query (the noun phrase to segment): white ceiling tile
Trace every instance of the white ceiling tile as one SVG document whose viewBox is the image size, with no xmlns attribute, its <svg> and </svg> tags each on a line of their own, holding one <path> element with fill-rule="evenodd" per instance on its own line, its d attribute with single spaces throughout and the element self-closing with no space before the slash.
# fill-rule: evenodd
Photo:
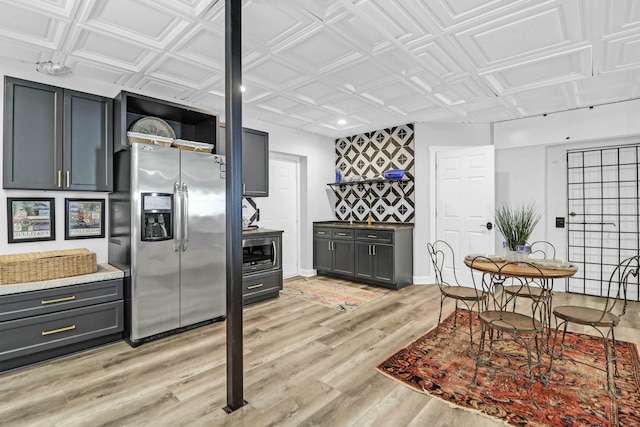
<svg viewBox="0 0 640 427">
<path fill-rule="evenodd" d="M 127 72 L 120 69 L 110 67 L 103 64 L 76 58 L 72 56 L 64 63 L 71 68 L 74 74 L 88 78 L 98 79 L 105 82 L 120 84 L 125 79 L 131 75 Z"/>
<path fill-rule="evenodd" d="M 225 52 L 224 35 L 214 33 L 206 28 L 200 26 L 196 26 L 195 30 L 185 36 L 182 42 L 176 48 L 177 55 L 199 63 L 208 65 L 222 71 L 225 67 Z"/>
<path fill-rule="evenodd" d="M 179 98 L 185 91 L 184 86 L 174 85 L 165 81 L 153 79 L 154 78 L 145 78 L 138 84 L 137 88 L 141 91 L 152 93 L 164 99 Z"/>
<path fill-rule="evenodd" d="M 0 57 L 7 58 L 11 58 L 19 61 L 35 63 L 45 60 L 51 53 L 51 51 L 46 51 L 41 48 L 9 38 L 7 38 L 0 36 Z"/>
<path fill-rule="evenodd" d="M 245 74 L 243 70 L 243 79 L 247 81 L 255 81 L 263 84 L 267 84 L 275 87 L 289 83 L 302 76 L 298 72 L 284 65 L 274 61 L 264 61 L 247 69 Z"/>
<path fill-rule="evenodd" d="M 166 57 L 162 60 L 148 72 L 148 75 L 154 77 L 174 82 L 180 84 L 195 88 L 199 87 L 204 84 L 205 80 L 215 77 L 219 72 L 191 63 L 175 57 Z"/>
<path fill-rule="evenodd" d="M 606 0 L 606 9 L 608 12 L 607 26 L 605 34 L 614 34 L 630 30 L 637 29 L 640 25 L 640 3 L 636 0 Z"/>
<path fill-rule="evenodd" d="M 126 69 L 134 71 L 139 69 L 141 64 L 152 55 L 142 46 L 137 44 L 133 41 L 127 42 L 115 37 L 101 33 L 84 29 L 79 32 L 76 40 L 71 45 L 70 54 L 90 60 L 107 63 L 114 66 L 119 66 Z"/>
<path fill-rule="evenodd" d="M 418 111 L 439 107 L 439 105 L 432 101 L 429 97 L 414 93 L 398 97 L 390 102 L 391 106 L 397 107 L 398 109 L 407 113 L 414 113 Z"/>
<path fill-rule="evenodd" d="M 604 70 L 608 71 L 631 67 L 636 67 L 640 66 L 640 33 L 627 37 L 611 40 L 604 44 L 605 60 Z"/>
<path fill-rule="evenodd" d="M 404 81 L 400 80 L 400 81 L 382 85 L 377 87 L 373 87 L 368 89 L 364 93 L 368 94 L 378 99 L 383 103 L 389 102 L 389 100 L 394 99 L 401 97 L 410 95 L 416 92 L 416 89 Z"/>
<path fill-rule="evenodd" d="M 566 85 L 555 85 L 539 88 L 519 92 L 510 96 L 517 102 L 516 106 L 521 108 L 525 111 L 527 115 L 537 115 L 549 112 L 553 112 L 572 108 L 572 95 L 567 89 Z"/>
<path fill-rule="evenodd" d="M 58 48 L 61 42 L 61 38 L 67 24 L 63 21 L 39 12 L 34 12 L 19 6 L 5 3 L 1 5 L 2 11 L 0 14 L 0 36 L 11 38 L 17 40 L 34 44 L 47 49 L 53 49 Z"/>
<path fill-rule="evenodd" d="M 344 92 L 333 86 L 317 80 L 313 80 L 291 89 L 296 95 L 304 97 L 313 101 L 314 103 L 319 104 L 325 102 L 333 98 L 339 97 L 344 95 Z"/>
<path fill-rule="evenodd" d="M 582 35 L 579 10 L 575 2 L 566 2 L 558 5 L 548 6 L 544 8 L 529 10 L 479 25 L 455 34 L 455 38 L 479 67 L 483 67 L 533 54 L 564 47 L 574 42 L 580 41 Z"/>
<path fill-rule="evenodd" d="M 255 106 L 260 108 L 264 110 L 275 112 L 281 114 L 285 114 L 286 112 L 294 109 L 299 110 L 309 106 L 284 96 L 277 95 L 273 95 L 262 99 Z"/>
<path fill-rule="evenodd" d="M 566 81 L 574 79 L 586 77 L 591 75 L 591 62 L 590 49 L 584 48 L 540 59 L 534 61 L 500 69 L 495 71 L 481 73 L 494 87 L 497 92 L 503 94 L 508 94 L 522 90 Z"/>
<path fill-rule="evenodd" d="M 256 1 L 254 0 L 247 3 L 243 9 L 242 14 L 243 21 L 242 26 L 243 32 L 246 36 L 251 37 L 268 45 L 274 45 L 313 24 L 316 20 L 312 20 L 308 14 L 305 14 L 295 8 L 279 7 L 280 2 Z"/>
<path fill-rule="evenodd" d="M 329 69 L 341 63 L 346 59 L 356 59 L 362 56 L 344 41 L 337 40 L 331 33 L 326 33 L 318 31 L 314 33 L 298 40 L 284 51 L 280 52 L 280 55 L 293 61 L 299 62 L 300 66 L 310 70 L 315 73 L 319 73 L 323 70 Z"/>
</svg>

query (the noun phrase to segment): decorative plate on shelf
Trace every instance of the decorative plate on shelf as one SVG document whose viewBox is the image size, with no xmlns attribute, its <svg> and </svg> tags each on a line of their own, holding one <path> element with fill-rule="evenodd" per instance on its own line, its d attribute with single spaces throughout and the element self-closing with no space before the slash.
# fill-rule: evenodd
<svg viewBox="0 0 640 427">
<path fill-rule="evenodd" d="M 537 260 L 531 260 L 530 263 L 538 267 L 549 269 L 555 269 L 564 270 L 577 269 L 577 266 L 574 264 L 560 260 L 550 259 L 541 259 Z"/>
<path fill-rule="evenodd" d="M 465 255 L 465 260 L 469 260 L 469 261 L 473 260 L 478 257 L 483 257 L 495 262 L 501 262 L 505 261 L 505 258 L 501 256 L 493 254 L 470 254 L 466 256 Z M 482 262 L 484 260 L 478 260 L 478 262 Z"/>
<path fill-rule="evenodd" d="M 134 122 L 129 131 L 150 135 L 160 136 L 175 139 L 176 135 L 174 131 L 166 121 L 156 117 L 147 116 Z"/>
</svg>

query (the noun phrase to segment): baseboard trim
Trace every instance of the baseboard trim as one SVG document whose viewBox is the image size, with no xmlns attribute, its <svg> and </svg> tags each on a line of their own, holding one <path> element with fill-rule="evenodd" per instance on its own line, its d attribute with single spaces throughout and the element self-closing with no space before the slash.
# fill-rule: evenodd
<svg viewBox="0 0 640 427">
<path fill-rule="evenodd" d="M 413 284 L 417 285 L 421 285 L 434 284 L 435 282 L 434 278 L 430 276 L 413 276 Z"/>
<path fill-rule="evenodd" d="M 301 269 L 298 274 L 301 276 L 306 277 L 311 277 L 317 275 L 317 271 L 314 269 L 307 270 L 303 270 Z"/>
</svg>

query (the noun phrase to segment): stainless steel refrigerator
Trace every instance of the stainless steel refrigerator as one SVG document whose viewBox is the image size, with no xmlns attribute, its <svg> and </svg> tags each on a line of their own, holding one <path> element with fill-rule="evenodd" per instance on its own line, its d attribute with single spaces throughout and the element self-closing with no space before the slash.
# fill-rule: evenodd
<svg viewBox="0 0 640 427">
<path fill-rule="evenodd" d="M 133 345 L 204 322 L 223 319 L 225 314 L 226 271 L 225 238 L 225 156 L 181 150 L 175 148 L 133 143 L 129 150 L 117 152 L 114 159 L 115 191 L 110 194 L 109 262 L 125 271 L 125 337 Z"/>
</svg>

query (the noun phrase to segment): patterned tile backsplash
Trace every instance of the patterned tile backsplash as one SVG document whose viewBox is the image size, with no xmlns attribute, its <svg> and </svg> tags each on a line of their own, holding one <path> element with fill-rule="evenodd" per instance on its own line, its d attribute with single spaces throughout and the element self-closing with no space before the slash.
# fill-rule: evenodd
<svg viewBox="0 0 640 427">
<path fill-rule="evenodd" d="M 404 169 L 406 181 L 379 181 L 333 186 L 337 199 L 335 209 L 336 217 L 341 220 L 366 221 L 370 212 L 375 222 L 398 222 L 402 223 L 413 222 L 415 206 L 414 194 L 415 190 L 414 179 L 415 154 L 414 147 L 414 127 L 412 123 L 400 126 L 342 138 L 336 140 L 336 167 L 341 170 L 343 178 L 349 179 L 354 176 L 361 176 L 364 180 L 383 176 L 383 172 L 392 169 Z"/>
</svg>

